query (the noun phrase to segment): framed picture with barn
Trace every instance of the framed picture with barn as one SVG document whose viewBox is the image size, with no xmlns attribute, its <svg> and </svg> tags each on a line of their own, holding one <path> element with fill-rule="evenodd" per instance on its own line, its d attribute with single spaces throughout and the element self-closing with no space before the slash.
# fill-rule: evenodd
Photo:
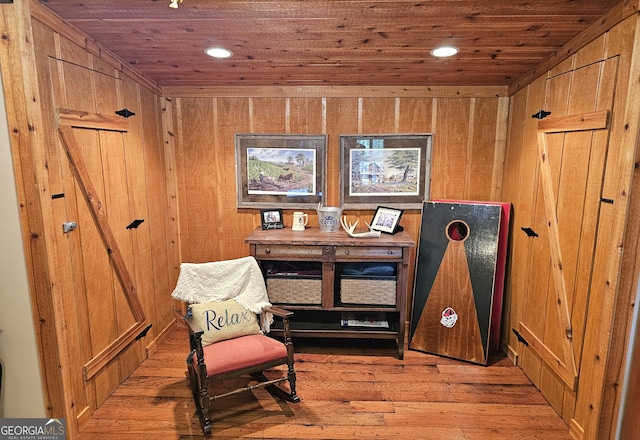
<svg viewBox="0 0 640 440">
<path fill-rule="evenodd" d="M 375 209 L 380 205 L 401 209 L 421 209 L 423 202 L 429 198 L 430 167 L 432 150 L 432 134 L 383 135 L 340 135 L 340 198 L 341 206 L 346 209 Z"/>
<path fill-rule="evenodd" d="M 237 208 L 264 208 L 279 206 L 285 209 L 314 208 L 322 201 L 326 190 L 326 135 L 253 134 L 235 134 L 237 197 Z"/>
</svg>

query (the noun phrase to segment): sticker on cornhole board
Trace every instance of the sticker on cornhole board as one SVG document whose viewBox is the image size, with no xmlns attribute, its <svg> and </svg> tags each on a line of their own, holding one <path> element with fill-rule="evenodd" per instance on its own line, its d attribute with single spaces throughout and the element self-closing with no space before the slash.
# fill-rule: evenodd
<svg viewBox="0 0 640 440">
<path fill-rule="evenodd" d="M 447 307 L 442 313 L 442 317 L 440 322 L 443 326 L 447 328 L 451 328 L 454 327 L 458 319 L 458 315 L 457 314 L 451 307 Z"/>
<path fill-rule="evenodd" d="M 498 205 L 459 203 L 424 202 L 423 213 L 417 263 L 409 348 L 486 365 L 488 351 L 494 283 L 498 245 L 498 235 L 502 208 Z M 441 324 L 442 312 L 449 307 L 456 311 L 457 319 L 456 323 L 451 329 Z"/>
</svg>

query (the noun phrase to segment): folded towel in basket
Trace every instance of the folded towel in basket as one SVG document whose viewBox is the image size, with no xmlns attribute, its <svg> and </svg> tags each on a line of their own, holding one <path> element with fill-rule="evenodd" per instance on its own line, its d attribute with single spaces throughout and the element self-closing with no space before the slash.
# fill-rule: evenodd
<svg viewBox="0 0 640 440">
<path fill-rule="evenodd" d="M 349 263 L 345 265 L 342 273 L 345 275 L 356 275 L 363 276 L 367 275 L 372 276 L 390 276 L 395 275 L 395 264 L 391 263 Z"/>
</svg>

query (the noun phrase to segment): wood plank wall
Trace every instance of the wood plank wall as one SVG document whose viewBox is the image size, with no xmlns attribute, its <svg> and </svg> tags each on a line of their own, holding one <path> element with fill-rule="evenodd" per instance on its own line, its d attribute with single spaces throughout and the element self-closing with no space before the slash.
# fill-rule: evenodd
<svg viewBox="0 0 640 440">
<path fill-rule="evenodd" d="M 408 88 L 272 88 L 160 90 L 95 43 L 59 21 L 35 2 L 19 2 L 2 6 L 1 26 L 9 37 L 2 40 L 0 64 L 9 87 L 5 86 L 24 236 L 27 246 L 34 308 L 49 414 L 82 420 L 99 404 L 155 345 L 173 318 L 169 296 L 181 261 L 206 261 L 239 257 L 249 253 L 243 238 L 259 224 L 259 210 L 236 208 L 234 133 L 328 134 L 327 205 L 339 203 L 339 134 L 426 133 L 434 134 L 430 197 L 513 202 L 515 226 L 527 221 L 534 198 L 536 132 L 530 116 L 539 109 L 544 92 L 544 74 L 519 90 L 510 100 L 505 88 L 455 88 L 419 86 Z M 89 288 L 86 280 L 113 288 L 111 271 L 105 270 L 106 259 L 95 268 L 101 275 L 90 273 L 90 264 L 78 271 L 78 261 L 91 263 L 89 250 L 61 235 L 60 223 L 82 208 L 56 134 L 53 112 L 60 101 L 94 111 L 109 111 L 110 102 L 124 105 L 138 114 L 126 143 L 138 146 L 118 164 L 122 174 L 133 178 L 119 188 L 127 195 L 129 210 L 145 221 L 144 234 L 131 237 L 127 254 L 138 263 L 132 271 L 142 287 L 141 300 L 152 329 L 144 340 L 135 344 L 111 373 L 92 382 L 83 380 L 81 370 L 93 336 L 88 334 L 86 316 L 73 310 Z M 622 246 L 623 237 L 638 237 L 638 220 L 627 222 L 631 196 L 637 194 L 638 179 L 632 180 L 637 152 L 639 78 L 637 17 L 633 17 L 600 37 L 601 58 L 620 57 L 605 188 L 620 200 L 607 214 L 598 243 L 594 283 L 599 291 L 589 313 L 583 352 L 582 378 L 575 396 L 549 380 L 549 395 L 562 396 L 557 407 L 577 438 L 607 438 L 619 403 L 617 390 L 626 346 L 637 245 Z M 526 351 L 509 330 L 523 313 L 520 294 L 527 283 L 528 258 L 525 247 L 513 234 L 503 339 L 514 359 L 520 361 Z M 401 223 L 415 240 L 419 239 L 420 210 L 406 211 Z M 369 220 L 373 211 L 347 211 L 348 217 Z M 61 191 L 70 194 L 61 200 L 50 197 Z M 309 210 L 311 225 L 318 225 L 315 213 Z M 291 223 L 291 210 L 286 210 L 285 221 Z M 578 67 L 578 55 L 568 65 Z"/>
<path fill-rule="evenodd" d="M 183 261 L 196 261 L 237 257 L 246 253 L 243 237 L 260 223 L 257 210 L 235 209 L 235 187 L 233 137 L 234 132 L 273 133 L 328 133 L 328 203 L 337 203 L 339 174 L 338 139 L 339 134 L 430 132 L 434 134 L 432 165 L 431 198 L 454 198 L 513 202 L 514 218 L 505 322 L 502 336 L 515 361 L 528 365 L 528 373 L 567 422 L 576 438 L 606 438 L 611 434 L 620 402 L 617 387 L 622 378 L 622 364 L 628 336 L 635 247 L 638 225 L 627 214 L 634 164 L 638 117 L 634 78 L 637 16 L 633 15 L 517 92 L 511 99 L 508 145 L 506 151 L 502 148 L 505 126 L 500 124 L 508 106 L 495 96 L 465 96 L 453 90 L 414 90 L 408 96 L 401 91 L 362 88 L 357 90 L 314 89 L 309 96 L 300 96 L 300 91 L 281 89 L 225 90 L 201 88 L 194 90 L 172 90 L 175 117 L 178 182 Z M 517 341 L 511 329 L 523 314 L 536 312 L 522 309 L 522 295 L 531 279 L 529 252 L 518 234 L 519 228 L 528 224 L 536 198 L 537 166 L 536 120 L 530 116 L 545 106 L 545 78 L 606 59 L 617 59 L 616 96 L 612 112 L 611 145 L 606 173 L 603 179 L 604 191 L 616 198 L 615 208 L 605 206 L 600 220 L 593 279 L 596 285 L 585 329 L 575 328 L 575 335 L 582 368 L 577 394 L 568 390 L 554 374 L 543 368 L 538 357 Z M 401 222 L 417 241 L 419 231 L 419 212 L 408 211 Z M 346 211 L 347 215 L 369 219 L 372 213 L 367 211 Z M 621 242 L 623 236 L 631 237 L 622 254 L 615 244 Z M 577 88 L 572 91 L 573 100 L 586 91 Z M 221 211 L 210 212 L 207 205 L 221 207 Z M 203 204 L 201 197 L 211 197 L 210 202 Z M 318 224 L 311 210 L 311 224 Z M 285 210 L 285 216 L 288 221 L 292 212 Z M 202 181 L 192 182 L 194 174 Z"/>
<path fill-rule="evenodd" d="M 510 120 L 504 171 L 502 198 L 513 203 L 514 209 L 506 302 L 502 333 L 506 348 L 570 426 L 574 438 L 602 439 L 611 438 L 620 402 L 619 385 L 622 381 L 623 358 L 627 347 L 636 276 L 634 267 L 637 262 L 638 217 L 628 214 L 638 210 L 628 196 L 636 193 L 637 175 L 638 95 L 638 17 L 632 15 L 514 94 L 511 99 Z M 567 111 L 569 101 L 594 95 L 598 90 L 575 87 L 563 102 L 559 102 L 547 89 L 548 78 L 598 63 L 603 60 L 610 60 L 606 66 L 617 65 L 617 73 L 605 79 L 615 81 L 615 93 L 610 122 L 609 143 L 605 173 L 597 184 L 603 189 L 599 196 L 615 203 L 601 203 L 597 224 L 589 226 L 597 230 L 596 248 L 593 253 L 593 273 L 576 273 L 576 281 L 590 280 L 591 292 L 587 298 L 586 325 L 575 329 L 572 336 L 580 368 L 577 391 L 573 392 L 526 346 L 518 341 L 512 330 L 526 316 L 531 320 L 537 319 L 544 327 L 555 318 L 551 315 L 545 319 L 544 310 L 527 309 L 524 300 L 527 290 L 532 283 L 531 274 L 547 271 L 545 267 L 536 267 L 529 238 L 519 229 L 534 224 L 538 177 L 536 129 L 538 120 L 530 117 L 541 109 L 552 110 L 559 114 Z M 572 197 L 584 197 L 583 193 Z"/>
<path fill-rule="evenodd" d="M 173 97 L 179 209 L 182 261 L 199 262 L 241 257 L 249 254 L 244 238 L 260 224 L 259 209 L 236 208 L 236 191 L 234 133 L 256 133 L 327 134 L 327 206 L 339 205 L 339 135 L 348 134 L 433 133 L 433 145 L 431 172 L 431 199 L 442 198 L 488 201 L 498 201 L 509 99 L 501 96 L 505 90 L 498 88 L 477 89 L 474 96 L 461 96 L 460 89 L 439 90 L 439 96 L 397 96 L 401 91 L 389 88 L 385 96 L 372 96 L 362 89 L 321 89 L 317 96 L 266 96 L 269 91 L 255 91 L 257 96 L 241 96 L 247 93 L 241 90 L 225 90 L 225 96 Z M 406 210 L 400 222 L 417 243 L 421 218 L 420 210 Z M 369 221 L 374 211 L 351 211 L 344 212 L 352 221 L 358 218 Z M 308 210 L 310 226 L 318 226 L 315 210 Z M 285 222 L 290 228 L 292 211 L 284 209 Z M 412 275 L 407 292 L 412 292 Z"/>
<path fill-rule="evenodd" d="M 27 249 L 33 309 L 48 416 L 66 418 L 69 437 L 73 439 L 78 427 L 156 347 L 175 321 L 170 294 L 178 274 L 178 233 L 167 175 L 172 160 L 167 159 L 162 129 L 162 99 L 157 88 L 134 74 L 105 51 L 67 26 L 34 1 L 2 5 L 0 20 L 4 36 L 1 51 L 2 77 L 12 79 L 7 112 L 14 137 L 11 147 L 14 157 L 24 239 Z M 136 114 L 128 120 L 128 130 L 123 134 L 76 129 L 82 155 L 96 188 L 95 196 L 100 200 L 136 289 L 149 329 L 92 376 L 87 378 L 86 366 L 131 324 L 132 320 L 122 289 L 109 262 L 108 253 L 88 209 L 57 133 L 56 110 L 61 107 L 113 116 L 115 111 L 126 107 Z M 79 228 L 65 235 L 61 224 L 75 221 Z M 134 219 L 145 220 L 137 229 L 125 228 Z"/>
</svg>

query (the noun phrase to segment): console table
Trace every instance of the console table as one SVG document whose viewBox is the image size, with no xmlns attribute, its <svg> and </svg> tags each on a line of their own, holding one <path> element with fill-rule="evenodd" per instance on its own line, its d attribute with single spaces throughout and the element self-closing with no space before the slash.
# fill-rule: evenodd
<svg viewBox="0 0 640 440">
<path fill-rule="evenodd" d="M 312 227 L 302 231 L 293 231 L 289 229 L 268 230 L 256 229 L 245 240 L 250 246 L 250 254 L 256 258 L 266 277 L 268 267 L 280 262 L 305 264 L 317 267 L 318 271 L 317 282 L 318 298 L 310 303 L 302 304 L 294 300 L 283 302 L 272 301 L 296 312 L 291 324 L 291 335 L 302 337 L 387 339 L 396 340 L 398 359 L 403 359 L 406 321 L 407 283 L 407 273 L 409 258 L 409 249 L 416 244 L 407 233 L 401 232 L 394 235 L 384 234 L 379 238 L 351 238 L 345 231 L 333 232 L 322 232 Z M 344 302 L 341 294 L 342 282 L 347 277 L 344 272 L 349 263 L 388 263 L 394 266 L 395 296 L 392 287 L 390 303 L 368 303 L 373 300 L 367 297 L 369 288 L 356 293 L 357 301 Z M 341 319 L 348 313 L 362 314 L 375 313 L 386 317 L 389 328 L 351 326 L 345 327 Z M 370 282 L 375 284 L 377 280 L 373 276 Z M 296 276 L 289 278 L 295 284 Z M 272 331 L 277 333 L 278 329 L 274 327 Z"/>
</svg>

